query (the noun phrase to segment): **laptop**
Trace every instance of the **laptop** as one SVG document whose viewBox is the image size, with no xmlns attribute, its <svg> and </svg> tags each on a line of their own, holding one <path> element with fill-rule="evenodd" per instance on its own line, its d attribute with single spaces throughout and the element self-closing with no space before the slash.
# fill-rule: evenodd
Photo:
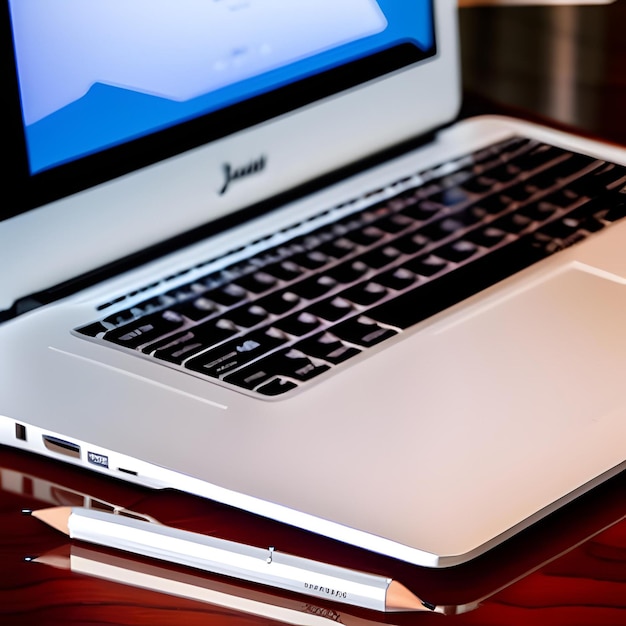
<svg viewBox="0 0 626 626">
<path fill-rule="evenodd" d="M 302 2 L 121 0 L 5 0 L 2 5 L 5 148 L 8 155 L 0 238 L 4 269 L 0 281 L 0 443 L 156 489 L 172 488 L 196 494 L 414 564 L 440 568 L 469 561 L 625 468 L 626 402 L 620 388 L 626 364 L 626 281 L 625 226 L 626 150 L 509 119 L 488 116 L 455 123 L 461 98 L 455 4 L 449 0 L 359 0 Z"/>
</svg>

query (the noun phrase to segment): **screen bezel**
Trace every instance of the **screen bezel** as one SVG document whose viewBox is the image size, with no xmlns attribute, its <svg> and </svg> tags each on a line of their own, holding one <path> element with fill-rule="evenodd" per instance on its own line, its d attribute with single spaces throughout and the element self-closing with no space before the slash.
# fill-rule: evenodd
<svg viewBox="0 0 626 626">
<path fill-rule="evenodd" d="M 233 105 L 123 143 L 31 174 L 28 158 L 28 149 L 21 113 L 16 62 L 11 30 L 8 3 L 3 3 L 3 12 L 0 32 L 5 32 L 2 71 L 10 88 L 5 91 L 6 108 L 9 112 L 8 127 L 12 132 L 8 139 L 8 148 L 12 156 L 7 179 L 10 195 L 14 200 L 0 208 L 1 220 L 85 189 L 264 122 L 415 63 L 436 55 L 436 43 L 426 52 L 407 42 L 377 51 L 369 56 L 303 79 Z"/>
<path fill-rule="evenodd" d="M 143 145 L 138 151 L 147 162 L 137 170 L 136 154 L 127 162 L 117 154 L 112 160 L 115 179 L 96 185 L 80 175 L 81 164 L 68 168 L 67 180 L 53 172 L 43 172 L 35 177 L 28 176 L 14 68 L 7 67 L 14 54 L 9 40 L 3 39 L 3 71 L 11 88 L 5 91 L 5 101 L 9 106 L 8 141 L 6 145 L 11 157 L 7 173 L 8 197 L 20 196 L 21 209 L 0 224 L 0 244 L 24 271 L 8 283 L 0 295 L 0 310 L 9 308 L 16 299 L 88 272 L 215 220 L 231 225 L 237 221 L 222 218 L 393 146 L 443 124 L 456 116 L 460 101 L 456 20 L 456 5 L 450 0 L 434 0 L 436 54 L 423 62 L 404 64 L 383 75 L 370 77 L 362 84 L 342 83 L 342 91 L 333 86 L 330 93 L 313 103 L 294 92 L 290 105 L 276 108 L 270 116 L 245 117 L 247 126 L 235 125 L 209 141 L 191 125 L 184 153 L 177 145 L 169 158 Z M 268 170 L 226 196 L 217 196 L 224 161 L 240 162 L 263 153 L 269 156 Z M 9 28 L 8 6 L 3 2 L 2 27 Z M 112 225 L 119 216 L 127 226 L 124 234 Z M 43 268 L 35 262 L 40 258 L 48 259 Z M 103 178 L 112 177 L 109 169 Z"/>
</svg>

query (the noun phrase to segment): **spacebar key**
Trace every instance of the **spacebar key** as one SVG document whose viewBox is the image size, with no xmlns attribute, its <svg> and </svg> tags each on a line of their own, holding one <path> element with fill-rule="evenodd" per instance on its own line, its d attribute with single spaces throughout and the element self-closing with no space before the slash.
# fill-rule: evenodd
<svg viewBox="0 0 626 626">
<path fill-rule="evenodd" d="M 381 323 L 405 329 L 485 289 L 544 258 L 550 254 L 544 248 L 537 246 L 531 236 L 527 236 L 490 253 L 432 281 L 419 285 L 387 302 L 368 310 L 366 315 Z"/>
</svg>

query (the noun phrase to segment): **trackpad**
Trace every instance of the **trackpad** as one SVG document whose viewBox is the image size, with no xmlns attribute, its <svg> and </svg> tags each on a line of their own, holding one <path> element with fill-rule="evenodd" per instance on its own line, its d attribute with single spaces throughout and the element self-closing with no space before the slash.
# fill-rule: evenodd
<svg viewBox="0 0 626 626">
<path fill-rule="evenodd" d="M 508 416 L 525 415 L 527 423 L 539 414 L 554 420 L 547 430 L 565 420 L 570 425 L 579 420 L 597 419 L 623 402 L 624 373 L 626 369 L 626 280 L 581 264 L 575 264 L 495 304 L 481 309 L 470 317 L 442 329 L 437 336 L 446 338 L 446 345 L 452 346 L 457 358 L 450 369 L 468 386 L 464 389 L 483 389 L 486 414 L 507 405 Z"/>
</svg>

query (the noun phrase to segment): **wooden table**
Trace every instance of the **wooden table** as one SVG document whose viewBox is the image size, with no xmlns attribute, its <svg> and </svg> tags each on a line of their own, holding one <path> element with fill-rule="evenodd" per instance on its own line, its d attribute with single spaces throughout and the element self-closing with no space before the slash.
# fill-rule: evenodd
<svg viewBox="0 0 626 626">
<path fill-rule="evenodd" d="M 470 564 L 447 570 L 431 571 L 372 554 L 216 504 L 174 492 L 152 492 L 0 447 L 0 625 L 192 625 L 247 626 L 282 623 L 352 624 L 356 626 L 380 623 L 458 626 L 581 625 L 626 624 L 626 472 Z M 463 114 L 506 111 L 571 127 L 626 145 L 626 0 L 621 0 L 603 7 L 522 8 L 475 8 L 462 10 L 463 57 L 467 97 Z M 280 550 L 393 577 L 424 598 L 440 606 L 442 613 L 385 615 L 307 599 L 296 595 L 272 593 L 265 589 L 135 559 L 123 559 L 111 553 L 90 550 L 82 555 L 89 563 L 117 564 L 118 583 L 24 559 L 28 556 L 79 554 L 85 547 L 70 547 L 65 538 L 19 511 L 57 504 L 83 504 L 94 499 L 152 515 L 164 523 L 262 546 L 274 545 L 280 536 Z M 201 593 L 212 598 L 209 603 L 133 586 L 140 576 L 147 587 L 161 584 L 184 595 Z"/>
<path fill-rule="evenodd" d="M 0 623 L 8 625 L 192 625 L 247 626 L 267 624 L 338 623 L 356 626 L 375 624 L 468 626 L 545 624 L 578 625 L 626 624 L 626 472 L 480 558 L 464 566 L 443 570 L 429 570 L 389 559 L 201 499 L 172 491 L 154 492 L 0 446 Z M 281 550 L 396 578 L 416 593 L 439 606 L 439 613 L 383 614 L 320 601 L 212 576 L 67 541 L 67 537 L 20 513 L 23 508 L 36 509 L 53 505 L 121 506 L 178 527 L 261 546 L 280 544 Z M 81 573 L 24 559 L 56 555 L 66 559 L 71 553 L 91 565 Z M 115 566 L 115 582 L 94 576 L 94 567 Z M 159 585 L 184 597 L 154 591 Z M 208 601 L 194 600 L 199 592 L 208 597 Z M 312 616 L 325 619 L 310 622 Z M 275 620 L 276 610 L 283 621 Z"/>
</svg>

